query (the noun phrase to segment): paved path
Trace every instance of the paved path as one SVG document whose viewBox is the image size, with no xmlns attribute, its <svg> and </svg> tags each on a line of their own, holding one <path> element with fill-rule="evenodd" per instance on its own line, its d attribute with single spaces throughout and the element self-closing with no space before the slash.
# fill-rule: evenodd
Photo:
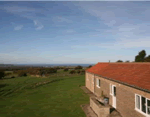
<svg viewBox="0 0 150 117">
<path fill-rule="evenodd" d="M 86 115 L 86 117 L 98 117 L 91 108 L 89 104 L 83 104 L 85 105 L 81 105 L 81 109 L 82 108 Z"/>
<path fill-rule="evenodd" d="M 96 97 L 95 94 L 94 94 L 84 86 L 79 87 L 84 91 L 84 93 L 88 94 L 90 97 Z"/>
</svg>

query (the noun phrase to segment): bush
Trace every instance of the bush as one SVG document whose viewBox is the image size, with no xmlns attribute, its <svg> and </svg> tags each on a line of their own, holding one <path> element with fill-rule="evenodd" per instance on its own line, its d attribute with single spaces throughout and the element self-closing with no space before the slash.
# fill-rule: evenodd
<svg viewBox="0 0 150 117">
<path fill-rule="evenodd" d="M 11 76 L 11 78 L 15 78 L 15 76 Z"/>
<path fill-rule="evenodd" d="M 77 72 L 75 70 L 71 70 L 70 73 L 71 74 L 75 74 Z"/>
<path fill-rule="evenodd" d="M 5 75 L 4 71 L 0 71 L 0 79 L 2 79 Z"/>
<path fill-rule="evenodd" d="M 65 67 L 64 71 L 68 71 L 70 69 L 66 68 Z"/>
<path fill-rule="evenodd" d="M 124 62 L 121 60 L 117 60 L 119 61 L 115 61 L 118 62 Z"/>
<path fill-rule="evenodd" d="M 5 73 L 5 76 L 8 76 L 12 74 L 13 73 Z"/>
<path fill-rule="evenodd" d="M 77 72 L 79 75 L 81 73 L 79 69 Z"/>
<path fill-rule="evenodd" d="M 46 73 L 57 73 L 57 69 L 53 68 L 48 68 L 50 69 L 46 69 Z"/>
<path fill-rule="evenodd" d="M 46 73 L 45 70 L 41 70 L 40 73 L 41 76 L 45 76 Z"/>
<path fill-rule="evenodd" d="M 89 65 L 88 68 L 91 68 L 92 66 L 93 65 Z"/>
<path fill-rule="evenodd" d="M 19 77 L 26 76 L 27 76 L 27 73 L 23 71 L 20 71 L 18 74 Z"/>
<path fill-rule="evenodd" d="M 82 70 L 81 73 L 84 74 L 85 74 L 85 70 Z"/>
<path fill-rule="evenodd" d="M 80 66 L 75 67 L 76 70 L 80 69 L 84 68 L 83 67 L 79 65 Z"/>
</svg>

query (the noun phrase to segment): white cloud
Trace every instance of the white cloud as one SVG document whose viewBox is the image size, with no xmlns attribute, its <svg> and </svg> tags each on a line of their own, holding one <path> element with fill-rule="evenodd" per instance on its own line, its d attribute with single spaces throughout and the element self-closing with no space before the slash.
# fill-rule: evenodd
<svg viewBox="0 0 150 117">
<path fill-rule="evenodd" d="M 15 27 L 14 26 L 14 30 L 21 30 L 23 27 L 23 25 L 19 25 Z"/>
<path fill-rule="evenodd" d="M 36 26 L 36 30 L 40 30 L 44 28 L 44 27 L 41 22 L 37 21 L 39 20 L 35 20 L 33 21 L 35 26 Z"/>
<path fill-rule="evenodd" d="M 61 22 L 72 23 L 72 20 L 70 20 L 67 18 L 60 16 L 54 16 L 53 19 L 54 22 L 58 21 L 56 22 Z"/>
<path fill-rule="evenodd" d="M 71 33 L 76 32 L 74 30 L 70 29 L 71 30 L 66 30 L 66 33 Z"/>
<path fill-rule="evenodd" d="M 37 9 L 26 7 L 12 6 L 8 6 L 10 7 L 6 6 L 2 8 L 8 12 L 14 13 L 18 13 L 29 12 L 37 12 Z"/>
</svg>

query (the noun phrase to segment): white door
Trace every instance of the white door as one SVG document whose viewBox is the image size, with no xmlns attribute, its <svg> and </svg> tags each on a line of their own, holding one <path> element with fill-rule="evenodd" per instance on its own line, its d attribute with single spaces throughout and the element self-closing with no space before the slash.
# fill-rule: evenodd
<svg viewBox="0 0 150 117">
<path fill-rule="evenodd" d="M 114 85 L 112 85 L 112 105 L 115 109 L 116 107 L 116 86 Z"/>
</svg>

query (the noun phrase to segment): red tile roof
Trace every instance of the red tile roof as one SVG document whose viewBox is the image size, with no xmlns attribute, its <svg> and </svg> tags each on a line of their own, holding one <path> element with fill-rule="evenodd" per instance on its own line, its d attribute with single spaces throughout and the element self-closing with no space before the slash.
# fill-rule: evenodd
<svg viewBox="0 0 150 117">
<path fill-rule="evenodd" d="M 98 63 L 94 66 L 86 70 L 88 72 L 99 75 L 103 77 L 106 77 L 111 79 L 114 80 L 120 81 L 127 84 L 136 86 L 140 88 L 150 90 L 150 63 L 138 63 L 134 62 L 136 63 Z"/>
</svg>

